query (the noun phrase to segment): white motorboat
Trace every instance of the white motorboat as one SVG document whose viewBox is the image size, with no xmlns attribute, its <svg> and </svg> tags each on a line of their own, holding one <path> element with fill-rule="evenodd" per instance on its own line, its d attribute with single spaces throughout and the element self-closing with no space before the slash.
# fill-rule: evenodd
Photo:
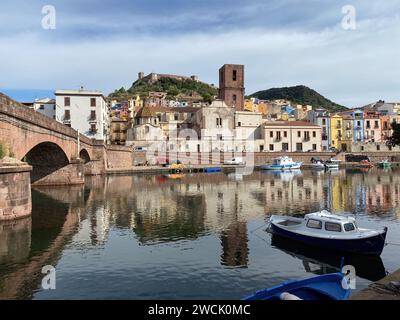
<svg viewBox="0 0 400 320">
<path fill-rule="evenodd" d="M 331 159 L 329 160 L 324 163 L 325 167 L 325 168 L 330 169 L 339 169 L 339 166 L 341 162 L 341 160 L 333 159 Z"/>
<path fill-rule="evenodd" d="M 347 252 L 363 254 L 380 255 L 385 245 L 385 241 L 387 233 L 387 227 L 380 231 L 368 229 L 360 228 L 357 225 L 354 217 L 348 216 L 331 214 L 330 212 L 324 210 L 320 212 L 307 214 L 304 218 L 298 218 L 286 216 L 277 216 L 273 215 L 270 219 L 269 227 L 273 233 L 309 245 L 342 252 Z"/>
<path fill-rule="evenodd" d="M 325 169 L 325 165 L 323 161 L 319 159 L 316 159 L 312 158 L 311 161 L 310 168 L 312 169 L 321 170 Z"/>
<path fill-rule="evenodd" d="M 260 166 L 264 170 L 291 170 L 300 169 L 302 165 L 302 162 L 294 162 L 293 159 L 287 156 L 282 156 L 284 157 L 280 157 L 273 159 L 273 163 L 271 164 Z"/>
</svg>

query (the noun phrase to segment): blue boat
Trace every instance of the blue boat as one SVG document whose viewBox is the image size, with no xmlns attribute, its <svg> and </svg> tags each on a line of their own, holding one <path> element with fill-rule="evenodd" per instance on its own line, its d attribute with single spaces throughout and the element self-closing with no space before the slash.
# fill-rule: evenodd
<svg viewBox="0 0 400 320">
<path fill-rule="evenodd" d="M 302 162 L 295 162 L 289 157 L 285 156 L 283 157 L 275 158 L 272 164 L 266 165 L 262 165 L 261 168 L 263 170 L 293 170 L 300 169 L 302 165 Z"/>
<path fill-rule="evenodd" d="M 222 168 L 218 167 L 207 167 L 209 168 L 204 168 L 204 172 L 209 173 L 221 172 L 222 170 Z"/>
<path fill-rule="evenodd" d="M 271 216 L 269 226 L 272 233 L 312 246 L 335 251 L 361 254 L 380 255 L 384 249 L 387 232 L 387 228 L 378 231 L 358 227 L 354 217 L 334 215 L 324 210 L 320 212 L 307 214 L 304 218 L 300 218 L 284 216 Z"/>
<path fill-rule="evenodd" d="M 301 280 L 288 281 L 273 287 L 259 291 L 254 294 L 244 298 L 243 300 L 347 300 L 350 295 L 350 290 L 345 277 L 342 273 L 332 273 Z"/>
</svg>

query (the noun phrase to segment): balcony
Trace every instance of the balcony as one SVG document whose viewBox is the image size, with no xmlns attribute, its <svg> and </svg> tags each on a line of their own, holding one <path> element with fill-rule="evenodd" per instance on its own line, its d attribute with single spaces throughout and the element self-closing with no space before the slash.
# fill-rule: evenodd
<svg viewBox="0 0 400 320">
<path fill-rule="evenodd" d="M 96 114 L 91 114 L 88 118 L 89 123 L 93 123 L 97 122 L 97 119 Z"/>
<path fill-rule="evenodd" d="M 90 129 L 89 130 L 89 134 L 97 134 L 98 133 L 98 129 L 96 128 L 92 128 Z"/>
<path fill-rule="evenodd" d="M 304 137 L 303 140 L 303 142 L 309 142 L 311 140 L 310 137 Z"/>
<path fill-rule="evenodd" d="M 69 117 L 64 117 L 63 121 L 64 122 L 62 123 L 66 125 L 71 124 L 71 118 Z"/>
</svg>

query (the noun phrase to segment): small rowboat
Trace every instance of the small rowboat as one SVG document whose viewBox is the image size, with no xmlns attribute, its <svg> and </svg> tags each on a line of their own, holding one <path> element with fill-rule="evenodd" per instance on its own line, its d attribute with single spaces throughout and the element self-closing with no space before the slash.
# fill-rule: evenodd
<svg viewBox="0 0 400 320">
<path fill-rule="evenodd" d="M 275 234 L 313 246 L 336 251 L 363 254 L 380 255 L 384 249 L 387 232 L 387 227 L 380 231 L 360 228 L 356 225 L 355 217 L 336 215 L 324 210 L 320 212 L 307 214 L 304 218 L 299 218 L 284 216 L 271 216 L 269 224 L 269 229 Z"/>
<path fill-rule="evenodd" d="M 350 290 L 345 277 L 342 273 L 332 273 L 301 280 L 288 281 L 273 287 L 259 291 L 252 295 L 244 298 L 243 300 L 347 300 L 350 295 Z"/>
</svg>

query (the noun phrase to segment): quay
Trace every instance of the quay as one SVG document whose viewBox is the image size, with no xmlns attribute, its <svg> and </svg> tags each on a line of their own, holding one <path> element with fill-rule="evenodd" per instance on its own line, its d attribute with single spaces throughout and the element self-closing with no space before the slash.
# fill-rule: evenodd
<svg viewBox="0 0 400 320">
<path fill-rule="evenodd" d="M 397 289 L 397 292 L 391 290 L 391 282 L 400 283 L 400 269 L 395 272 L 388 275 L 384 278 L 370 285 L 366 288 L 362 290 L 350 297 L 350 300 L 400 300 L 400 289 Z"/>
</svg>

